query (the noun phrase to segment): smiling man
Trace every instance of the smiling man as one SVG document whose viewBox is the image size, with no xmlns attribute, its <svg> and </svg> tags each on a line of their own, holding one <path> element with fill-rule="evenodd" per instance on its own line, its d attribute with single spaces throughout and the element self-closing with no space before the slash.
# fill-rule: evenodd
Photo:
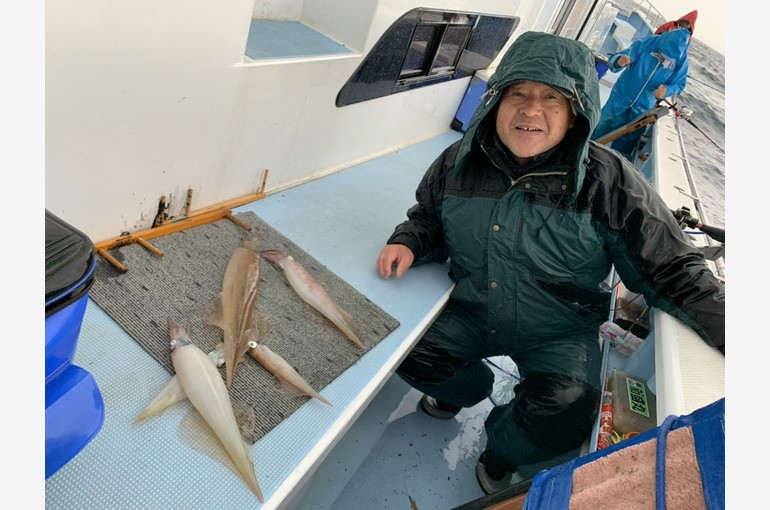
<svg viewBox="0 0 770 510">
<path fill-rule="evenodd" d="M 400 377 L 423 393 L 421 409 L 437 419 L 451 419 L 464 407 L 472 407 L 492 394 L 494 375 L 483 359 L 494 356 L 510 356 L 522 376 L 512 401 L 494 408 L 485 421 L 487 443 L 476 470 L 482 489 L 489 494 L 506 487 L 518 466 L 551 460 L 580 446 L 589 437 L 599 404 L 601 359 L 597 329 L 609 316 L 610 292 L 606 281 L 614 264 L 628 289 L 643 294 L 649 305 L 661 308 L 694 328 L 707 343 L 724 351 L 724 289 L 705 263 L 704 257 L 681 230 L 670 210 L 638 171 L 617 152 L 588 140 L 599 115 L 599 92 L 593 54 L 583 43 L 544 33 L 530 32 L 521 35 L 504 55 L 462 139 L 446 149 L 431 165 L 416 190 L 417 203 L 407 211 L 407 220 L 397 227 L 378 257 L 377 266 L 382 278 L 401 277 L 413 265 L 450 260 L 450 275 L 456 284 L 447 305 L 397 370 Z"/>
<path fill-rule="evenodd" d="M 574 125 L 575 116 L 572 111 L 569 98 L 547 84 L 531 81 L 521 81 L 508 85 L 499 104 L 496 119 L 496 132 L 504 146 L 510 150 L 512 157 L 517 164 L 524 165 L 534 157 L 551 149 L 560 143 L 569 129 Z"/>
</svg>

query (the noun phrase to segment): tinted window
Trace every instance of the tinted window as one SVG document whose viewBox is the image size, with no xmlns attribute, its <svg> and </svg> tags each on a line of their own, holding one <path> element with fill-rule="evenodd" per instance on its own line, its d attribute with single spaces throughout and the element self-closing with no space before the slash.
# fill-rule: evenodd
<svg viewBox="0 0 770 510">
<path fill-rule="evenodd" d="M 416 8 L 405 13 L 389 27 L 338 93 L 335 104 L 340 107 L 472 75 L 476 70 L 487 67 L 493 60 L 510 37 L 519 21 L 517 17 L 491 15 L 478 13 Z"/>
<path fill-rule="evenodd" d="M 421 25 L 416 27 L 414 34 L 411 41 L 401 73 L 402 77 L 424 74 L 430 63 L 430 59 L 437 41 L 437 37 L 440 33 L 440 27 L 436 25 Z"/>
<path fill-rule="evenodd" d="M 434 72 L 443 68 L 454 68 L 464 47 L 470 32 L 470 27 L 463 27 L 449 26 L 446 29 L 433 65 L 431 70 Z"/>
</svg>

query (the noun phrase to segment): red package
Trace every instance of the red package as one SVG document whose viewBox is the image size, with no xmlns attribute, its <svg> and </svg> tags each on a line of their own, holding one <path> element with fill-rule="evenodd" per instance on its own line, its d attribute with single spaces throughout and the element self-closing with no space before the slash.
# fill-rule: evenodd
<svg viewBox="0 0 770 510">
<path fill-rule="evenodd" d="M 604 391 L 603 394 L 600 415 L 600 424 L 597 442 L 597 451 L 613 444 L 612 441 L 612 424 L 613 402 L 613 393 L 609 391 Z"/>
</svg>

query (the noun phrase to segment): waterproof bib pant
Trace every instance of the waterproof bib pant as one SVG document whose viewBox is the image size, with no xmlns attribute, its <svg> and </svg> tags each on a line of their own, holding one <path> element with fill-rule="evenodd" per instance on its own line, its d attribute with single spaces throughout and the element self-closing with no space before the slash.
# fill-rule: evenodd
<svg viewBox="0 0 770 510">
<path fill-rule="evenodd" d="M 644 128 L 640 128 L 614 140 L 610 145 L 610 147 L 621 152 L 622 153 L 628 155 L 632 155 L 644 131 Z"/>
<path fill-rule="evenodd" d="M 638 114 L 634 110 L 628 109 L 618 109 L 612 101 L 608 101 L 602 109 L 600 120 L 592 134 L 591 139 L 596 140 L 600 138 L 614 130 L 626 125 L 637 118 Z M 628 155 L 632 154 L 645 128 L 640 128 L 616 139 L 608 145 L 612 148 Z"/>
<path fill-rule="evenodd" d="M 617 107 L 612 95 L 602 109 L 600 119 L 593 131 L 591 135 L 591 140 L 597 140 L 612 131 L 627 124 L 633 119 L 631 110 Z"/>
<path fill-rule="evenodd" d="M 491 356 L 508 355 L 517 365 L 523 380 L 514 389 L 516 395 L 510 403 L 494 408 L 485 422 L 487 437 L 487 449 L 493 450 L 496 461 L 513 472 L 518 466 L 545 461 L 579 447 L 590 434 L 599 403 L 598 387 L 600 364 L 598 340 L 594 340 L 595 352 L 585 356 L 578 354 L 585 351 L 585 345 L 575 345 L 576 357 L 583 358 L 583 373 L 559 373 L 560 368 L 549 364 L 549 359 L 559 358 L 548 351 L 570 349 L 569 344 L 555 342 L 529 352 L 517 354 L 489 341 L 485 332 L 472 318 L 462 313 L 461 308 L 451 302 L 397 369 L 397 374 L 414 388 L 441 401 L 464 407 L 471 407 L 488 397 L 493 390 L 494 375 L 483 359 Z"/>
</svg>

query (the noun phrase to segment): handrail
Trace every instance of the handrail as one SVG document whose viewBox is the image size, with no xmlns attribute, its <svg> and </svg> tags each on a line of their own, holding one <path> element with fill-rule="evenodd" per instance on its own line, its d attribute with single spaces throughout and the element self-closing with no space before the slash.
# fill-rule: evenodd
<svg viewBox="0 0 770 510">
<path fill-rule="evenodd" d="M 682 153 L 682 161 L 687 179 L 693 195 L 693 201 L 699 217 L 702 223 L 711 225 L 705 210 L 702 206 L 702 201 L 690 165 L 685 143 L 680 126 L 680 117 L 674 115 L 675 121 L 674 125 L 676 129 L 679 143 Z M 725 278 L 725 266 L 723 260 L 719 259 L 713 261 L 716 268 L 716 272 L 718 276 Z M 707 242 L 709 246 L 717 246 L 716 242 L 709 236 L 705 236 Z"/>
<path fill-rule="evenodd" d="M 614 10 L 615 20 L 620 19 L 630 18 L 634 12 L 641 17 L 642 22 L 646 25 L 650 33 L 644 30 L 640 31 L 638 26 L 636 32 L 630 41 L 625 41 L 629 44 L 640 38 L 648 36 L 665 21 L 665 17 L 647 0 L 597 0 L 590 8 L 578 33 L 576 38 L 587 44 L 598 53 L 599 46 L 594 47 L 594 43 L 601 45 L 607 36 L 608 27 L 604 25 L 607 21 L 607 15 Z M 567 31 L 565 26 L 560 29 Z"/>
</svg>

